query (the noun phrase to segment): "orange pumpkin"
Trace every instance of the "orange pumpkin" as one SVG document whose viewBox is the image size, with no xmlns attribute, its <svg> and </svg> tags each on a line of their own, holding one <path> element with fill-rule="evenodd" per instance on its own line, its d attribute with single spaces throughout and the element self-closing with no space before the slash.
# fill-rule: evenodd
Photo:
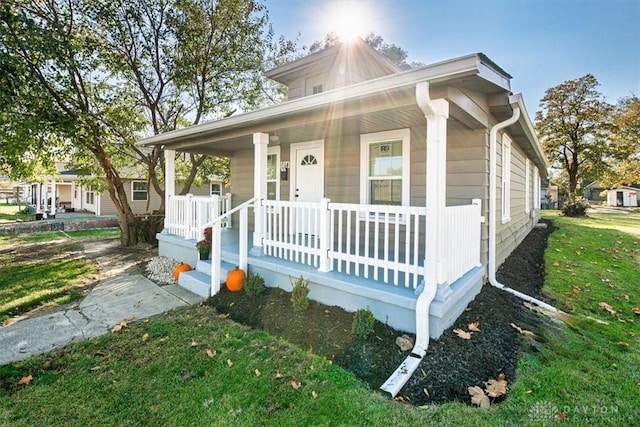
<svg viewBox="0 0 640 427">
<path fill-rule="evenodd" d="M 173 276 L 175 280 L 178 280 L 180 273 L 184 271 L 188 271 L 192 270 L 192 267 L 188 264 L 184 263 L 180 263 L 174 268 L 173 272 Z"/>
<path fill-rule="evenodd" d="M 228 290 L 233 292 L 241 290 L 243 287 L 246 276 L 245 272 L 236 266 L 236 267 L 228 272 L 226 279 L 226 286 Z"/>
</svg>

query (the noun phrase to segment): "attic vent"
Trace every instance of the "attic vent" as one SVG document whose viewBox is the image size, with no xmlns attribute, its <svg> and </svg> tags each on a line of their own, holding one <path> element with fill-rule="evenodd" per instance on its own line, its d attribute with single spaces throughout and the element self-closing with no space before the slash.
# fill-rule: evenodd
<svg viewBox="0 0 640 427">
<path fill-rule="evenodd" d="M 317 84 L 319 85 L 314 85 L 312 89 L 312 94 L 317 94 L 322 92 L 323 90 L 323 85 L 321 84 Z"/>
</svg>

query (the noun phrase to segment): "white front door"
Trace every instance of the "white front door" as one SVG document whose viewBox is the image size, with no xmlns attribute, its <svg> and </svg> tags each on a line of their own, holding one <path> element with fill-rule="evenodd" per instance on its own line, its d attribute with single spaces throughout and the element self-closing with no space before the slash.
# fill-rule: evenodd
<svg viewBox="0 0 640 427">
<path fill-rule="evenodd" d="M 292 176 L 291 185 L 291 197 L 293 201 L 300 202 L 319 202 L 324 196 L 324 152 L 323 141 L 313 141 L 309 142 L 301 143 L 291 145 Z M 309 234 L 313 234 L 316 220 L 305 212 L 297 212 L 296 219 L 296 228 L 298 233 Z"/>
</svg>

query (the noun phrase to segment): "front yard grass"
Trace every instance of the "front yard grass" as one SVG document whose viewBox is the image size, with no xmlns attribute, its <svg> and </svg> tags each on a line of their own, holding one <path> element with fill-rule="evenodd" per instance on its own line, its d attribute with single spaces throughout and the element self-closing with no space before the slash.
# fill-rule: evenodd
<svg viewBox="0 0 640 427">
<path fill-rule="evenodd" d="M 94 425 L 98 420 L 101 425 L 379 425 L 547 425 L 565 421 L 570 425 L 637 425 L 639 420 L 640 362 L 638 327 L 639 318 L 632 310 L 640 305 L 637 280 L 640 275 L 640 212 L 631 216 L 591 214 L 587 220 L 550 216 L 559 229 L 551 235 L 546 255 L 546 278 L 544 291 L 558 300 L 556 305 L 568 313 L 566 321 L 550 328 L 539 351 L 525 354 L 520 361 L 516 383 L 510 384 L 506 400 L 485 410 L 460 402 L 417 408 L 388 401 L 359 382 L 353 375 L 312 354 L 259 331 L 252 330 L 217 315 L 211 307 L 201 306 L 178 310 L 150 320 L 132 323 L 118 332 L 24 361 L 0 366 L 0 425 Z M 610 304 L 610 311 L 600 309 L 599 302 Z M 26 385 L 18 384 L 21 378 L 34 378 Z"/>
<path fill-rule="evenodd" d="M 96 270 L 92 262 L 84 258 L 81 240 L 87 238 L 100 238 L 118 236 L 113 230 L 89 230 L 66 233 L 50 233 L 10 236 L 0 236 L 0 263 L 2 274 L 0 274 L 0 325 L 12 317 L 26 313 L 37 308 L 48 307 L 70 303 L 82 299 L 81 289 L 93 281 Z M 36 244 L 44 241 L 48 242 L 45 244 Z"/>
</svg>

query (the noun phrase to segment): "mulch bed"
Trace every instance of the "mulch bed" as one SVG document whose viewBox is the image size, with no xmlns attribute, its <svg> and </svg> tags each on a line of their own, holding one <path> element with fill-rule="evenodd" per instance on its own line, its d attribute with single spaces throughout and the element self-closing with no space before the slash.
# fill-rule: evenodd
<svg viewBox="0 0 640 427">
<path fill-rule="evenodd" d="M 457 400 L 469 402 L 468 387 L 477 385 L 484 389 L 486 381 L 503 373 L 510 383 L 514 381 L 518 355 L 523 351 L 535 351 L 536 343 L 524 339 L 511 325 L 511 323 L 540 335 L 543 325 L 543 317 L 525 307 L 520 299 L 485 283 L 480 293 L 450 329 L 446 330 L 438 340 L 431 340 L 428 351 L 420 366 L 399 394 L 401 399 L 414 405 L 422 405 Z M 275 288 L 267 288 L 259 297 L 250 297 L 244 292 L 231 293 L 225 289 L 208 301 L 221 313 L 227 314 L 235 321 L 264 330 L 323 356 L 353 373 L 373 389 L 378 389 L 399 364 L 408 356 L 408 352 L 401 352 L 395 344 L 395 339 L 402 334 L 379 322 L 375 326 L 375 332 L 365 341 L 355 340 L 352 332 L 353 314 L 336 307 L 330 307 L 311 301 L 308 310 L 301 314 L 293 312 L 289 293 Z M 534 228 L 496 273 L 501 283 L 532 296 L 553 303 L 540 294 L 544 280 L 544 254 L 548 236 L 553 230 L 551 223 L 545 228 Z M 467 330 L 469 323 L 478 322 L 481 332 L 474 332 L 470 340 L 460 339 L 452 330 L 457 328 Z"/>
</svg>

